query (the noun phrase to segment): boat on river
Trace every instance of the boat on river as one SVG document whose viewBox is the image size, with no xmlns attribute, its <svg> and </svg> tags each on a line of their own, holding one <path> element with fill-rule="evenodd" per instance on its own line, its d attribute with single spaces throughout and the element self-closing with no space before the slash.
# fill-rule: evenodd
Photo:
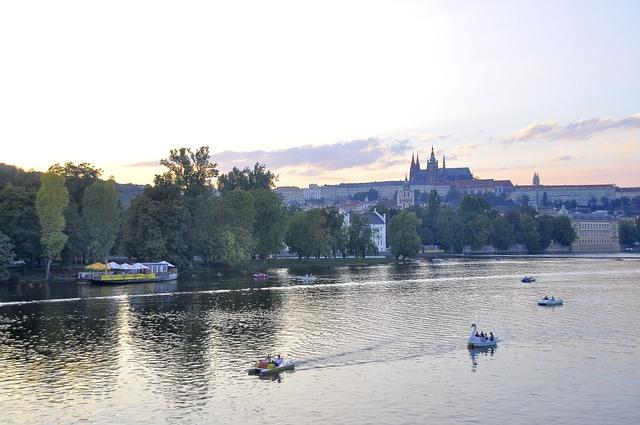
<svg viewBox="0 0 640 425">
<path fill-rule="evenodd" d="M 521 282 L 526 283 L 531 283 L 536 281 L 536 280 L 533 276 L 529 275 L 525 275 L 521 280 Z"/>
<path fill-rule="evenodd" d="M 255 280 L 265 280 L 269 279 L 270 276 L 266 273 L 260 272 L 258 273 L 254 273 L 251 277 Z"/>
<path fill-rule="evenodd" d="M 498 338 L 493 336 L 487 337 L 479 336 L 477 331 L 477 327 L 475 323 L 472 323 L 471 328 L 471 333 L 467 341 L 468 348 L 476 348 L 495 347 L 497 346 Z"/>
<path fill-rule="evenodd" d="M 277 374 L 281 372 L 289 370 L 293 370 L 295 366 L 294 362 L 278 355 L 277 357 L 272 359 L 270 355 L 256 362 L 253 367 L 247 370 L 249 375 L 260 375 L 260 376 Z"/>
<path fill-rule="evenodd" d="M 316 279 L 316 277 L 311 274 L 307 274 L 303 276 L 297 276 L 299 277 L 295 278 L 303 283 L 310 283 L 315 281 Z"/>
<path fill-rule="evenodd" d="M 178 272 L 175 266 L 165 261 L 159 262 L 135 263 L 134 264 L 109 262 L 108 264 L 96 263 L 92 264 L 86 267 L 87 271 L 78 273 L 79 279 L 88 281 L 99 284 L 118 284 L 141 283 L 160 282 L 177 280 L 178 276 Z"/>
<path fill-rule="evenodd" d="M 549 298 L 545 296 L 544 298 L 538 301 L 538 305 L 543 306 L 553 306 L 560 305 L 564 304 L 562 299 L 557 299 L 553 297 Z"/>
</svg>

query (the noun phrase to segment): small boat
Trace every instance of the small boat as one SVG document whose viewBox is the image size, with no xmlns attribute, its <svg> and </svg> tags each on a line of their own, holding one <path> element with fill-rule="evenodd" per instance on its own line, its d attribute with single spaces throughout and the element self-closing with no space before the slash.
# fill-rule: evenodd
<svg viewBox="0 0 640 425">
<path fill-rule="evenodd" d="M 253 367 L 247 370 L 249 375 L 258 375 L 263 376 L 276 374 L 288 370 L 293 370 L 295 366 L 294 362 L 290 360 L 285 360 L 282 356 L 278 356 L 272 360 L 271 356 L 268 356 L 256 362 Z"/>
<path fill-rule="evenodd" d="M 304 283 L 310 283 L 316 280 L 316 277 L 310 274 L 305 274 L 307 275 L 297 277 L 297 280 L 299 280 Z"/>
<path fill-rule="evenodd" d="M 258 280 L 264 280 L 269 279 L 270 276 L 266 273 L 258 272 L 260 273 L 255 273 L 252 275 L 253 279 Z"/>
<path fill-rule="evenodd" d="M 536 281 L 534 277 L 530 275 L 525 275 L 521 280 L 521 282 L 526 283 L 531 283 Z"/>
<path fill-rule="evenodd" d="M 434 258 L 431 260 L 432 264 L 440 264 L 444 261 L 440 258 Z"/>
<path fill-rule="evenodd" d="M 102 284 L 118 284 L 141 283 L 175 281 L 178 277 L 178 272 L 175 266 L 165 261 L 158 262 L 136 263 L 132 265 L 127 263 L 118 264 L 114 262 L 110 262 L 106 264 L 96 263 L 90 265 L 86 267 L 87 271 L 78 273 L 78 278 L 82 280 L 87 280 L 93 283 Z"/>
<path fill-rule="evenodd" d="M 467 344 L 468 348 L 472 348 L 497 347 L 498 337 L 489 338 L 478 336 L 476 336 L 477 332 L 477 327 L 475 323 L 472 323 L 471 327 L 472 329 L 471 333 L 468 339 Z"/>
<path fill-rule="evenodd" d="M 551 306 L 560 305 L 564 304 L 562 299 L 556 299 L 553 297 L 550 298 L 546 297 L 538 301 L 538 305 L 543 306 Z"/>
</svg>

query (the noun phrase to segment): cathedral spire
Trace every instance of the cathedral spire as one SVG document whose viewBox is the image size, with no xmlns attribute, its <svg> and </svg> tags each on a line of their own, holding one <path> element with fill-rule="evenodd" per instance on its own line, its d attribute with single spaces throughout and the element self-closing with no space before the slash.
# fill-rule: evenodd
<svg viewBox="0 0 640 425">
<path fill-rule="evenodd" d="M 443 157 L 442 168 L 445 169 L 446 169 L 445 155 L 443 153 Z"/>
<path fill-rule="evenodd" d="M 419 154 L 416 154 L 416 164 L 415 164 L 417 169 L 420 169 Z"/>
<path fill-rule="evenodd" d="M 413 168 L 415 165 L 414 155 L 412 152 L 411 167 Z"/>
<path fill-rule="evenodd" d="M 431 155 L 431 160 L 435 161 L 435 157 L 434 148 L 432 144 Z"/>
</svg>

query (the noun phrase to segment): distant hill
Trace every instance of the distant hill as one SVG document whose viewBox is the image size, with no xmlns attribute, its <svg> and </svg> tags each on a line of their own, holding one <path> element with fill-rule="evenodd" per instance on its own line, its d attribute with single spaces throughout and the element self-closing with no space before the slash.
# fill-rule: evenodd
<svg viewBox="0 0 640 425">
<path fill-rule="evenodd" d="M 35 191 L 39 188 L 41 172 L 37 171 L 26 171 L 20 168 L 10 164 L 0 163 L 0 191 L 8 184 L 18 187 L 23 187 Z M 145 186 L 129 183 L 122 184 L 116 182 L 116 188 L 119 195 L 119 199 L 123 207 L 128 207 L 133 199 L 143 191 Z"/>
</svg>

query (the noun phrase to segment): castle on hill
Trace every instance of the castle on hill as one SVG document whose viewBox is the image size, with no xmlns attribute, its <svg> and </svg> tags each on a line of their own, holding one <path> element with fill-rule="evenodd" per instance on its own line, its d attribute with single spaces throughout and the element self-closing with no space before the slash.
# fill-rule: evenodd
<svg viewBox="0 0 640 425">
<path fill-rule="evenodd" d="M 409 180 L 412 184 L 427 185 L 449 185 L 456 181 L 465 180 L 474 180 L 472 173 L 468 167 L 452 168 L 447 169 L 445 156 L 443 154 L 442 163 L 442 168 L 439 168 L 438 160 L 436 159 L 433 146 L 432 145 L 430 158 L 428 159 L 426 169 L 421 169 L 419 154 L 413 155 L 412 153 L 411 163 L 409 173 Z"/>
</svg>

